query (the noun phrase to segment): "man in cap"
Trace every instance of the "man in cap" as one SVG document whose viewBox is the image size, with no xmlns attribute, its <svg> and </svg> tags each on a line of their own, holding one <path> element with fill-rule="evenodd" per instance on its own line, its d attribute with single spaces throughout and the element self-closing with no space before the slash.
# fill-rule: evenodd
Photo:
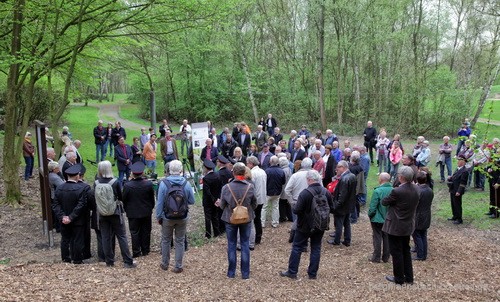
<svg viewBox="0 0 500 302">
<path fill-rule="evenodd" d="M 464 157 L 457 157 L 457 169 L 452 176 L 448 177 L 448 185 L 450 194 L 452 214 L 453 216 L 447 220 L 453 221 L 453 224 L 463 224 L 462 215 L 462 196 L 465 192 L 469 175 L 469 170 L 465 166 L 467 159 Z"/>
<path fill-rule="evenodd" d="M 123 189 L 123 199 L 124 207 L 129 223 L 129 228 L 131 236 L 132 248 L 132 253 L 133 257 L 145 256 L 149 254 L 150 250 L 150 243 L 152 224 L 151 216 L 155 203 L 155 194 L 152 182 L 142 176 L 145 166 L 142 162 L 139 161 L 132 165 L 131 169 L 132 173 L 132 177 L 131 181 L 125 183 Z"/>
<path fill-rule="evenodd" d="M 218 172 L 214 171 L 215 165 L 211 160 L 205 159 L 203 162 L 203 192 L 202 203 L 204 212 L 205 224 L 205 237 L 210 238 L 219 236 L 221 234 L 217 212 L 218 208 L 215 204 L 220 197 L 222 185 Z"/>
<path fill-rule="evenodd" d="M 217 164 L 219 175 L 222 185 L 224 185 L 228 183 L 230 179 L 232 179 L 233 176 L 231 170 L 227 168 L 230 161 L 225 156 L 221 155 L 220 154 L 217 158 Z"/>
<path fill-rule="evenodd" d="M 61 223 L 61 257 L 64 262 L 79 264 L 83 264 L 84 234 L 84 228 L 86 223 L 84 214 L 86 210 L 87 204 L 86 194 L 83 195 L 84 187 L 78 184 L 79 174 L 81 170 L 81 165 L 73 165 L 66 170 L 66 174 L 69 178 L 66 182 L 57 187 L 52 208 L 57 218 Z"/>
<path fill-rule="evenodd" d="M 80 166 L 80 170 L 77 184 L 83 188 L 83 194 L 86 195 L 87 201 L 87 206 L 85 210 L 82 214 L 84 217 L 85 222 L 84 229 L 84 240 L 83 259 L 89 259 L 92 257 L 91 250 L 91 223 L 90 218 L 91 220 L 90 206 L 94 197 L 94 193 L 92 191 L 91 187 L 84 181 L 84 177 L 86 172 L 86 167 L 82 164 L 76 164 Z"/>
</svg>

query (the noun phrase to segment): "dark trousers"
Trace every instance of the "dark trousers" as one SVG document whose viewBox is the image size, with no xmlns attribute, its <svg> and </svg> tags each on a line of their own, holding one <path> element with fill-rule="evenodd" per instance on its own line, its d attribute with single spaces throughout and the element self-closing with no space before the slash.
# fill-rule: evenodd
<svg viewBox="0 0 500 302">
<path fill-rule="evenodd" d="M 344 243 L 349 244 L 351 243 L 351 229 L 350 216 L 349 214 L 343 215 L 336 215 L 335 213 L 334 218 L 335 233 L 334 242 L 337 244 L 339 244 L 342 237 L 342 231 L 344 231 Z"/>
<path fill-rule="evenodd" d="M 261 203 L 260 205 L 256 206 L 258 207 L 254 210 L 255 216 L 254 220 L 255 232 L 255 244 L 260 244 L 261 242 L 263 231 L 261 219 L 261 213 L 263 206 Z"/>
<path fill-rule="evenodd" d="M 462 222 L 462 195 L 458 196 L 455 195 L 455 193 L 450 193 L 451 204 L 452 214 L 453 215 L 452 218 L 457 221 Z"/>
<path fill-rule="evenodd" d="M 223 210 L 221 208 L 217 207 L 216 209 L 217 211 L 217 215 L 219 226 L 220 235 L 225 233 L 226 225 L 226 221 L 225 223 L 222 219 Z"/>
<path fill-rule="evenodd" d="M 85 213 L 86 217 L 86 222 L 84 226 L 84 241 L 83 258 L 85 259 L 89 259 L 92 257 L 91 250 L 91 237 L 90 218 L 90 212 L 87 211 L 87 213 Z"/>
<path fill-rule="evenodd" d="M 287 199 L 281 199 L 280 197 L 279 202 L 279 220 L 280 222 L 289 221 L 293 221 L 292 212 L 291 207 Z"/>
<path fill-rule="evenodd" d="M 411 255 L 409 241 L 411 236 L 395 236 L 389 234 L 388 237 L 389 245 L 393 263 L 393 272 L 396 284 L 403 284 L 404 282 L 411 283 L 413 282 L 413 275 Z"/>
<path fill-rule="evenodd" d="M 389 248 L 388 237 L 386 233 L 382 231 L 383 223 L 371 222 L 372 231 L 373 245 L 374 250 L 373 253 L 373 260 L 378 261 L 383 260 L 381 261 L 387 262 L 390 256 L 389 252 Z"/>
<path fill-rule="evenodd" d="M 210 239 L 212 236 L 215 237 L 219 236 L 221 234 L 218 215 L 217 211 L 217 207 L 213 204 L 204 204 L 203 209 L 204 209 L 205 227 L 205 237 Z"/>
<path fill-rule="evenodd" d="M 101 231 L 103 251 L 104 252 L 106 264 L 113 265 L 115 260 L 115 255 L 112 243 L 115 237 L 117 237 L 123 261 L 127 264 L 132 264 L 133 260 L 130 254 L 126 235 L 125 226 L 121 215 L 112 215 L 110 216 L 100 216 L 99 223 Z M 115 236 L 113 238 L 113 233 Z"/>
<path fill-rule="evenodd" d="M 500 203 L 496 200 L 496 198 L 500 198 L 500 188 L 495 190 L 494 186 L 495 182 L 490 180 L 489 182 L 490 202 L 489 214 L 494 214 L 498 219 L 499 215 L 499 211 L 498 207 L 500 207 Z"/>
<path fill-rule="evenodd" d="M 366 142 L 365 140 L 364 145 L 367 149 L 367 151 L 369 151 L 370 160 L 373 165 L 373 153 L 374 147 L 370 142 Z"/>
<path fill-rule="evenodd" d="M 102 239 L 101 231 L 98 229 L 94 229 L 96 235 L 97 247 L 97 253 L 99 262 L 104 262 L 105 260 L 105 255 L 103 250 Z M 114 234 L 112 234 L 112 238 L 111 243 L 113 252 L 114 254 L 116 242 L 114 236 Z"/>
<path fill-rule="evenodd" d="M 427 256 L 427 246 L 428 248 L 427 239 L 427 229 L 423 230 L 414 230 L 413 234 L 412 235 L 417 253 L 417 258 L 426 260 Z"/>
<path fill-rule="evenodd" d="M 69 262 L 73 261 L 73 263 L 78 264 L 82 263 L 83 259 L 84 237 L 84 225 L 74 225 L 70 224 L 61 224 L 61 257 L 64 262 Z"/>
<path fill-rule="evenodd" d="M 132 248 L 132 253 L 133 257 L 144 256 L 150 253 L 150 245 L 151 237 L 152 223 L 151 216 L 146 217 L 138 218 L 128 218 L 129 224 L 129 228 L 131 236 Z"/>
<path fill-rule="evenodd" d="M 310 238 L 311 245 L 310 260 L 308 269 L 308 273 L 309 277 L 316 277 L 319 266 L 320 259 L 321 253 L 321 247 L 324 231 L 319 231 L 311 233 L 304 233 L 299 230 L 296 230 L 293 242 L 292 250 L 289 259 L 288 269 L 289 273 L 296 275 L 298 271 L 299 266 L 302 252 L 307 248 L 308 239 Z"/>
<path fill-rule="evenodd" d="M 478 170 L 474 170 L 474 184 L 475 188 L 479 188 L 484 189 L 485 181 L 486 176 Z"/>
</svg>

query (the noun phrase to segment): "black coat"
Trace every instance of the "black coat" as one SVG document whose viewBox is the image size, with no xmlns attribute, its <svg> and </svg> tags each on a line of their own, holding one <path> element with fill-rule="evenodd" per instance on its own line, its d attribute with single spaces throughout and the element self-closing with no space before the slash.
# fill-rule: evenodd
<svg viewBox="0 0 500 302">
<path fill-rule="evenodd" d="M 465 192 L 465 188 L 467 184 L 469 173 L 469 171 L 465 166 L 461 168 L 456 170 L 451 177 L 451 179 L 448 183 L 449 191 L 452 194 L 460 193 L 462 196 Z"/>
<path fill-rule="evenodd" d="M 312 220 L 310 219 L 311 205 L 313 199 L 313 195 L 306 189 L 299 194 L 297 203 L 292 211 L 297 215 L 297 230 L 303 233 L 310 233 L 312 226 Z M 318 194 L 321 192 L 326 195 L 330 208 L 330 212 L 334 211 L 333 210 L 333 203 L 331 194 L 324 188 L 318 183 L 312 184 L 307 188 Z"/>
<path fill-rule="evenodd" d="M 229 144 L 227 141 L 223 143 L 220 140 L 220 146 L 221 154 L 227 158 L 231 158 L 234 154 L 234 150 L 237 146 L 238 148 L 238 144 L 235 140 L 231 140 L 231 141 Z"/>
<path fill-rule="evenodd" d="M 133 153 L 131 147 L 125 143 L 125 147 L 126 151 L 124 154 L 122 147 L 120 145 L 116 145 L 115 148 L 115 158 L 117 162 L 117 165 L 118 171 L 125 171 L 131 166 L 133 158 Z M 127 158 L 129 161 L 128 166 L 126 163 Z"/>
<path fill-rule="evenodd" d="M 54 200 L 52 204 L 52 208 L 58 220 L 62 221 L 63 216 L 69 216 L 72 225 L 85 225 L 87 215 L 85 215 L 87 208 L 87 192 L 85 187 L 76 182 L 70 180 L 59 186 L 56 190 Z"/>
<path fill-rule="evenodd" d="M 367 143 L 371 143 L 374 147 L 376 142 L 377 133 L 376 129 L 373 127 L 370 128 L 366 127 L 363 133 L 364 137 L 364 141 Z"/>
<path fill-rule="evenodd" d="M 203 206 L 209 206 L 214 204 L 216 200 L 220 198 L 221 190 L 223 186 L 218 173 L 214 171 L 207 174 L 203 177 L 203 195 L 202 200 Z"/>
<path fill-rule="evenodd" d="M 68 161 L 65 161 L 61 170 L 63 176 L 65 180 L 68 180 L 68 175 L 66 174 L 66 170 L 70 167 L 75 165 Z"/>
<path fill-rule="evenodd" d="M 155 204 L 155 193 L 153 187 L 152 181 L 142 178 L 134 178 L 124 184 L 122 193 L 124 208 L 128 218 L 139 218 L 150 217 Z"/>
<path fill-rule="evenodd" d="M 337 162 L 335 158 L 331 153 L 326 163 L 325 171 L 325 175 L 323 180 L 323 184 L 325 188 L 332 180 L 333 176 L 335 176 L 335 171 L 337 164 Z"/>
<path fill-rule="evenodd" d="M 390 194 L 381 201 L 382 205 L 389 206 L 388 209 L 385 222 L 382 230 L 388 234 L 396 236 L 409 236 L 413 233 L 415 224 L 415 214 L 419 199 L 420 192 L 417 185 L 413 183 L 405 183 L 393 189 Z"/>
<path fill-rule="evenodd" d="M 233 175 L 230 170 L 229 171 L 226 167 L 222 167 L 218 172 L 219 178 L 221 182 L 222 186 L 230 182 L 228 181 L 233 178 Z"/>
<path fill-rule="evenodd" d="M 218 153 L 218 149 L 212 146 L 211 149 L 211 161 L 215 163 L 217 159 Z M 207 148 L 206 146 L 202 149 L 201 153 L 200 158 L 202 161 L 206 159 Z"/>
<path fill-rule="evenodd" d="M 282 139 L 283 141 L 283 136 L 280 132 L 280 134 L 273 134 L 272 136 L 274 139 L 276 144 L 278 144 Z"/>
<path fill-rule="evenodd" d="M 251 142 L 251 134 L 245 134 L 245 138 L 243 140 L 242 137 L 243 133 L 239 133 L 237 138 L 236 140 L 237 142 L 240 146 L 244 155 L 247 155 L 247 150 L 249 149 Z"/>
<path fill-rule="evenodd" d="M 426 184 L 420 186 L 419 184 L 420 196 L 418 204 L 416 211 L 415 222 L 415 230 L 425 230 L 430 227 L 431 219 L 431 206 L 434 194 L 431 188 Z"/>
<path fill-rule="evenodd" d="M 347 215 L 353 211 L 355 207 L 356 201 L 356 192 L 357 180 L 355 175 L 349 171 L 342 174 L 333 194 L 334 212 L 335 215 Z"/>
<path fill-rule="evenodd" d="M 293 162 L 297 161 L 298 160 L 303 160 L 306 156 L 306 152 L 304 150 L 300 149 L 293 149 L 291 152 L 290 160 Z M 296 153 L 297 153 L 296 157 L 295 155 Z M 293 157 L 295 156 L 295 158 Z"/>
<path fill-rule="evenodd" d="M 286 182 L 286 179 L 284 171 L 278 166 L 271 166 L 265 170 L 265 172 L 267 176 L 266 188 L 266 192 L 267 196 L 276 196 L 281 194 L 284 186 Z"/>
<path fill-rule="evenodd" d="M 118 141 L 120 137 L 124 137 L 122 138 L 126 139 L 126 132 L 124 128 L 122 127 L 119 128 L 119 129 L 115 127 L 115 128 L 112 129 L 112 135 L 111 139 L 114 146 L 118 145 Z"/>
<path fill-rule="evenodd" d="M 93 133 L 95 140 L 95 144 L 98 145 L 102 145 L 106 143 L 107 132 L 107 128 L 103 127 L 102 126 L 100 130 L 98 126 L 96 126 L 93 131 Z"/>
<path fill-rule="evenodd" d="M 264 156 L 264 160 L 262 160 L 263 153 L 261 152 L 260 152 L 257 157 L 259 161 L 260 168 L 264 170 L 266 170 L 270 165 L 270 159 L 272 155 L 272 153 L 270 152 L 266 153 L 268 154 Z"/>
</svg>

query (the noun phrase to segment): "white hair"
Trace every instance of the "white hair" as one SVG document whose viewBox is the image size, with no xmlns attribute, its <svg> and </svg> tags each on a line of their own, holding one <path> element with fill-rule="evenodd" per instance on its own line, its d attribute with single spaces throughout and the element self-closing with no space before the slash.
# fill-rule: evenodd
<svg viewBox="0 0 500 302">
<path fill-rule="evenodd" d="M 98 163 L 98 176 L 104 178 L 113 178 L 112 167 L 111 162 L 107 160 L 106 160 Z"/>
<path fill-rule="evenodd" d="M 169 169 L 169 173 L 172 175 L 180 175 L 182 171 L 182 163 L 178 160 L 174 160 L 170 162 Z"/>
<path fill-rule="evenodd" d="M 307 157 L 303 159 L 301 163 L 301 168 L 304 169 L 308 169 L 312 167 L 312 160 L 309 158 Z"/>
<path fill-rule="evenodd" d="M 318 171 L 314 170 L 309 170 L 306 175 L 306 179 L 311 180 L 316 183 L 319 183 L 321 180 L 321 176 Z"/>
</svg>

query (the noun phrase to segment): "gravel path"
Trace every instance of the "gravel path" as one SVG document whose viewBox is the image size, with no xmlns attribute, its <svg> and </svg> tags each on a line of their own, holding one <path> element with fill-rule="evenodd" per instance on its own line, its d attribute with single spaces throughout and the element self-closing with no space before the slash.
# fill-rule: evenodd
<svg viewBox="0 0 500 302">
<path fill-rule="evenodd" d="M 114 104 L 96 104 L 91 106 L 99 108 L 98 117 L 106 123 L 111 119 L 113 123 L 116 121 L 120 121 L 123 128 L 128 129 L 141 129 L 141 127 L 147 127 L 147 124 L 139 124 L 122 118 L 119 113 L 120 109 L 120 104 L 112 103 Z"/>
</svg>

